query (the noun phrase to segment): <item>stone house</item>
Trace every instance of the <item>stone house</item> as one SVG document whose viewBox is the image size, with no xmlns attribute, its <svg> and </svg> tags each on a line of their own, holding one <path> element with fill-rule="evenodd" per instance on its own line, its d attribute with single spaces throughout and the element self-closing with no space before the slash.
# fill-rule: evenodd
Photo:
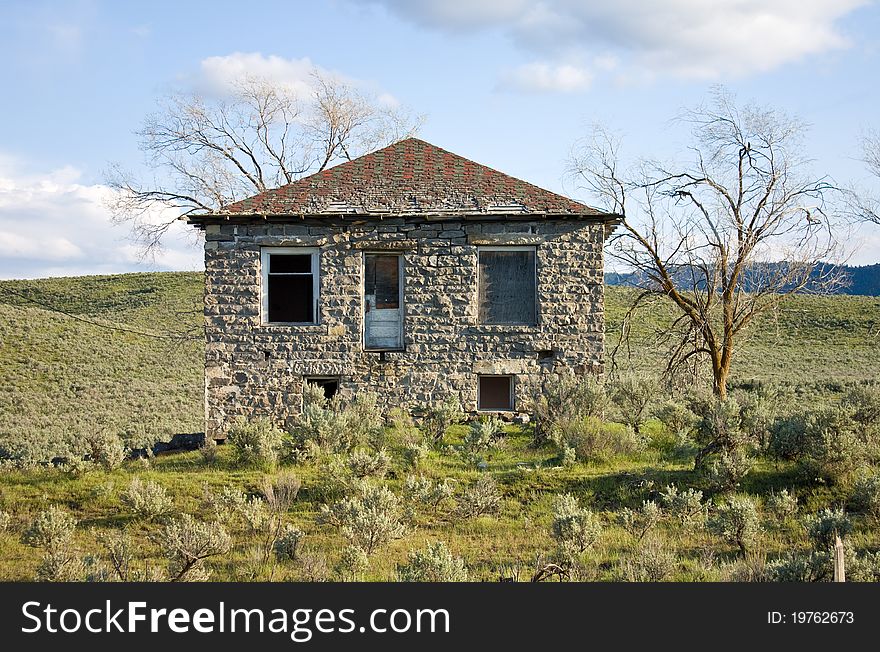
<svg viewBox="0 0 880 652">
<path fill-rule="evenodd" d="M 373 390 L 387 406 L 435 402 L 454 394 L 467 411 L 513 414 L 524 409 L 532 386 L 561 373 L 603 373 L 604 314 L 603 244 L 618 218 L 478 164 L 413 137 L 271 191 L 231 204 L 216 212 L 187 216 L 187 221 L 205 232 L 206 433 L 217 435 L 237 415 L 268 416 L 280 422 L 300 413 L 304 383 L 320 384 L 327 395 Z"/>
</svg>

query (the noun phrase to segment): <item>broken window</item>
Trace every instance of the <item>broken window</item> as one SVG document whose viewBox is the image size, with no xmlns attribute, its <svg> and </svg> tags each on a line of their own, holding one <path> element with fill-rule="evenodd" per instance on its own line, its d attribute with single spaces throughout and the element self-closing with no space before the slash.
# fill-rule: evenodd
<svg viewBox="0 0 880 652">
<path fill-rule="evenodd" d="M 310 385 L 314 385 L 323 389 L 325 399 L 331 400 L 337 393 L 339 388 L 339 379 L 331 377 L 311 377 L 306 379 L 306 383 Z"/>
<path fill-rule="evenodd" d="M 478 378 L 478 410 L 495 411 L 509 411 L 513 410 L 513 376 L 480 375 Z"/>
<path fill-rule="evenodd" d="M 402 329 L 403 314 L 402 305 L 402 286 L 401 282 L 402 256 L 398 254 L 382 253 L 364 253 L 364 348 L 370 350 L 399 350 L 403 348 Z"/>
<path fill-rule="evenodd" d="M 306 324 L 317 323 L 318 273 L 318 250 L 302 248 L 263 248 L 261 257 L 263 282 L 263 321 L 267 323 L 289 323 Z"/>
<path fill-rule="evenodd" d="M 509 324 L 532 325 L 536 324 L 536 251 L 534 247 L 488 247 L 479 249 L 479 290 L 478 294 L 480 323 L 488 324 Z"/>
</svg>

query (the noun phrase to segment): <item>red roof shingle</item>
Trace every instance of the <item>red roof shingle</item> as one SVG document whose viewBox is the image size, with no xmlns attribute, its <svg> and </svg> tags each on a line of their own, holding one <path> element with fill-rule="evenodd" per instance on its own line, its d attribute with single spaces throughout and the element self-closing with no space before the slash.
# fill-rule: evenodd
<svg viewBox="0 0 880 652">
<path fill-rule="evenodd" d="M 603 212 L 481 165 L 416 138 L 410 138 L 280 187 L 228 205 L 217 211 L 216 215 L 273 215 L 392 214 L 449 213 L 469 214 L 490 213 L 519 213 L 594 216 L 607 216 Z"/>
</svg>

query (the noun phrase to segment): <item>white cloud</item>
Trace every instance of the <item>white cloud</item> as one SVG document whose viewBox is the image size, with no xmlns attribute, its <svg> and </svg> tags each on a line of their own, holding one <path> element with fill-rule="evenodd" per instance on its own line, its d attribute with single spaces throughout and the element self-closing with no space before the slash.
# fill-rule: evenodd
<svg viewBox="0 0 880 652">
<path fill-rule="evenodd" d="M 569 64 L 553 65 L 537 62 L 521 66 L 516 69 L 505 74 L 502 79 L 502 86 L 529 92 L 567 92 L 580 91 L 588 89 L 593 79 L 593 74 L 584 68 Z"/>
<path fill-rule="evenodd" d="M 181 223 L 172 227 L 167 240 L 167 247 L 153 263 L 145 264 L 139 258 L 137 249 L 127 238 L 127 228 L 112 224 L 105 202 L 115 191 L 101 184 L 87 185 L 79 183 L 81 172 L 69 166 L 41 174 L 17 174 L 14 170 L 22 168 L 11 157 L 0 155 L 0 278 L 19 278 L 62 275 L 72 275 L 172 269 L 191 270 L 201 268 L 201 252 L 190 245 L 191 228 Z M 169 216 L 156 214 L 152 219 L 163 219 Z"/>
<path fill-rule="evenodd" d="M 260 52 L 235 52 L 225 55 L 210 56 L 200 61 L 198 73 L 182 76 L 181 80 L 198 92 L 213 97 L 222 97 L 228 95 L 239 81 L 251 78 L 265 80 L 281 86 L 287 86 L 295 96 L 304 97 L 311 95 L 315 89 L 315 75 L 341 82 L 375 97 L 377 104 L 388 109 L 400 108 L 401 102 L 393 95 L 385 91 L 372 82 L 353 78 L 336 71 L 324 68 L 314 63 L 309 57 L 287 58 L 273 54 L 267 55 Z"/>
<path fill-rule="evenodd" d="M 578 60 L 611 60 L 624 69 L 617 74 L 625 78 L 670 77 L 707 80 L 766 72 L 811 55 L 848 47 L 849 42 L 837 24 L 839 20 L 870 0 L 655 0 L 649 3 L 642 0 L 436 0 L 359 0 L 371 4 L 379 3 L 416 24 L 452 32 L 494 29 L 505 33 L 522 49 L 537 55 L 541 61 L 527 65 L 525 74 L 544 82 L 546 90 L 572 90 L 564 83 L 552 83 L 552 71 L 575 65 Z"/>
<path fill-rule="evenodd" d="M 228 55 L 207 57 L 201 61 L 199 73 L 194 83 L 201 91 L 213 94 L 223 94 L 229 91 L 231 86 L 237 81 L 250 76 L 289 86 L 294 91 L 298 93 L 309 92 L 312 84 L 312 74 L 316 67 L 308 57 L 297 59 L 290 59 L 274 55 L 264 55 L 258 52 L 245 53 L 235 52 Z"/>
</svg>

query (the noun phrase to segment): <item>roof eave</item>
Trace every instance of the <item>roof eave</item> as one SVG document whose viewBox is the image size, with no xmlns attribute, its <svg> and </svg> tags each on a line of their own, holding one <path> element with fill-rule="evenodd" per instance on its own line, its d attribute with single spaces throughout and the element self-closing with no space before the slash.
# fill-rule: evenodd
<svg viewBox="0 0 880 652">
<path fill-rule="evenodd" d="M 535 219 L 551 219 L 596 221 L 619 224 L 623 217 L 613 213 L 587 213 L 538 211 L 509 213 L 499 212 L 469 212 L 441 211 L 404 212 L 344 212 L 298 213 L 222 212 L 184 215 L 178 218 L 192 225 L 201 227 L 208 224 L 228 222 L 232 220 L 246 220 L 283 221 L 312 219 L 325 220 L 329 218 L 335 218 L 343 220 L 386 219 L 411 219 L 420 218 L 428 220 L 446 220 L 463 219 L 469 221 L 527 221 Z"/>
</svg>

